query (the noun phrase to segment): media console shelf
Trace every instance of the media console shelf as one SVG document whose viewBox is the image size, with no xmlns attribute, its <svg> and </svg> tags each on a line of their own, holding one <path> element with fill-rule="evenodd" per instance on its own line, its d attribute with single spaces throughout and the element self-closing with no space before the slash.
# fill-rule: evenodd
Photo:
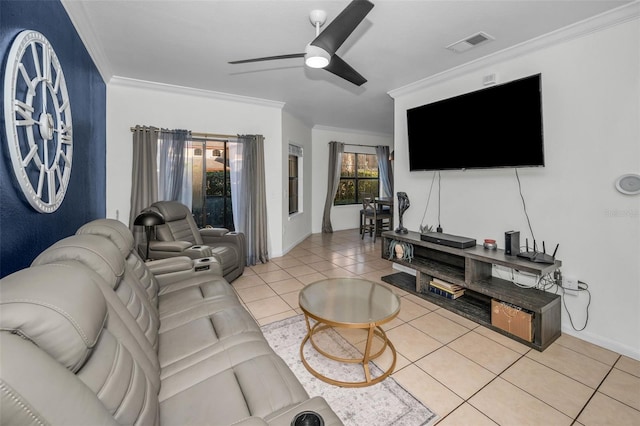
<svg viewBox="0 0 640 426">
<path fill-rule="evenodd" d="M 414 251 L 414 256 L 411 262 L 394 257 L 391 261 L 415 270 L 417 277 L 401 272 L 382 277 L 383 281 L 392 284 L 419 296 L 431 302 L 540 351 L 544 350 L 561 335 L 561 300 L 559 295 L 532 288 L 521 288 L 507 280 L 492 276 L 492 265 L 498 265 L 541 276 L 552 273 L 562 265 L 557 259 L 554 264 L 535 263 L 518 257 L 505 255 L 503 250 L 489 250 L 479 245 L 465 249 L 460 249 L 422 241 L 419 233 L 398 234 L 392 231 L 387 231 L 382 234 L 382 257 L 389 260 L 389 247 L 392 240 L 412 244 Z M 533 341 L 528 341 L 492 325 L 491 316 L 491 299 L 512 304 L 532 313 Z M 430 281 L 433 277 L 465 287 L 465 295 L 454 300 L 430 293 L 428 289 Z"/>
</svg>

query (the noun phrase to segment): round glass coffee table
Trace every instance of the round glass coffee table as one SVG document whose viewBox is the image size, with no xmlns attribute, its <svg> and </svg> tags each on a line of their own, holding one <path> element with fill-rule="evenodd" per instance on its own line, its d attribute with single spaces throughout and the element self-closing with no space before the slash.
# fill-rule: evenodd
<svg viewBox="0 0 640 426">
<path fill-rule="evenodd" d="M 344 387 L 361 387 L 375 384 L 383 380 L 392 373 L 396 363 L 396 350 L 380 326 L 392 320 L 398 315 L 400 308 L 400 298 L 386 287 L 378 283 L 356 278 L 336 278 L 318 281 L 304 287 L 299 294 L 299 304 L 304 314 L 308 332 L 301 343 L 300 352 L 301 360 L 309 372 L 319 379 L 331 384 Z M 364 353 L 359 358 L 344 358 L 325 352 L 314 340 L 314 335 L 330 327 L 368 330 Z M 304 356 L 304 348 L 308 340 L 312 343 L 314 349 L 324 356 L 333 360 L 346 363 L 361 363 L 364 369 L 365 381 L 348 382 L 332 379 L 320 373 L 310 366 Z M 393 358 L 390 367 L 376 378 L 371 376 L 369 362 L 383 354 L 388 346 Z M 382 348 L 375 353 L 371 354 L 374 335 L 382 340 Z M 317 322 L 311 326 L 310 318 Z"/>
</svg>

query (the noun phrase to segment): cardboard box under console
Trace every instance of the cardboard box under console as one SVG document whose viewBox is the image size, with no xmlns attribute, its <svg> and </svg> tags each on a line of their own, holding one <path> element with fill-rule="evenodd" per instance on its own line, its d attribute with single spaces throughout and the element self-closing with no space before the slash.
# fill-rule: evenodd
<svg viewBox="0 0 640 426">
<path fill-rule="evenodd" d="M 492 325 L 508 332 L 529 342 L 533 342 L 533 314 L 516 306 L 492 298 L 491 305 L 491 321 Z"/>
</svg>

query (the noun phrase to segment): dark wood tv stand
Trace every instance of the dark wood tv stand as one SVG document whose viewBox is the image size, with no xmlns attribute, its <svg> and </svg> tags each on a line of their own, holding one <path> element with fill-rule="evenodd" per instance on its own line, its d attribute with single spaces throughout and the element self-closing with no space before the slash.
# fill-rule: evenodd
<svg viewBox="0 0 640 426">
<path fill-rule="evenodd" d="M 422 241 L 419 233 L 398 234 L 393 231 L 382 232 L 382 258 L 389 259 L 389 244 L 394 240 L 412 244 L 414 249 L 414 256 L 411 262 L 392 257 L 391 261 L 415 270 L 417 277 L 401 272 L 382 277 L 383 281 L 399 287 L 444 308 L 540 351 L 544 350 L 561 335 L 561 300 L 559 295 L 532 288 L 521 288 L 507 280 L 492 276 L 492 265 L 498 265 L 541 276 L 552 273 L 562 265 L 557 259 L 554 264 L 535 263 L 518 257 L 505 255 L 503 250 L 489 250 L 479 245 L 466 249 L 460 249 Z M 491 318 L 491 298 L 515 305 L 533 313 L 533 341 L 530 342 L 492 325 Z M 428 291 L 429 283 L 433 277 L 465 287 L 465 295 L 454 300 L 433 294 Z"/>
</svg>

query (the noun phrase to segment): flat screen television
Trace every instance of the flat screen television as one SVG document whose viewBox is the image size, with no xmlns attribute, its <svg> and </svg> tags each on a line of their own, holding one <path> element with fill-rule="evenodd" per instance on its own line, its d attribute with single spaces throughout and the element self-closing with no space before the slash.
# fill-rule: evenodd
<svg viewBox="0 0 640 426">
<path fill-rule="evenodd" d="M 544 167 L 543 125 L 541 91 L 541 74 L 528 77 L 442 100 L 407 110 L 409 165 L 411 171 L 430 170 L 465 169 L 511 167 Z"/>
</svg>

